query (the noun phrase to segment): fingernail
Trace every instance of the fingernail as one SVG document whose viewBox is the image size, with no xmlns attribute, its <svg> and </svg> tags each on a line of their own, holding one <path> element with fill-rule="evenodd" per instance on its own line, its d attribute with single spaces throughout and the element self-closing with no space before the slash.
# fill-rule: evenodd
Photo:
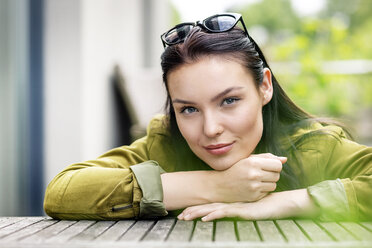
<svg viewBox="0 0 372 248">
<path fill-rule="evenodd" d="M 287 157 L 281 157 L 283 156 L 279 157 L 279 159 L 283 161 L 283 160 L 287 160 Z"/>
<path fill-rule="evenodd" d="M 183 213 L 179 214 L 177 217 L 178 219 L 182 219 L 183 217 Z"/>
<path fill-rule="evenodd" d="M 206 221 L 208 220 L 207 217 L 204 217 L 200 219 L 205 222 Z"/>
<path fill-rule="evenodd" d="M 190 218 L 190 214 L 186 214 L 188 215 L 184 216 L 184 220 L 188 220 Z"/>
</svg>

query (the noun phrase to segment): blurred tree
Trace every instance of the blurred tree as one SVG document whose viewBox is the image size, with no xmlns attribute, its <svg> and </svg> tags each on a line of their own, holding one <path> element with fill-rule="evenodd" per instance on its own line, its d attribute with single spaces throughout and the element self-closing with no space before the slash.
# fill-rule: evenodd
<svg viewBox="0 0 372 248">
<path fill-rule="evenodd" d="M 248 5 L 242 7 L 238 12 L 242 14 L 246 23 L 247 28 L 257 25 L 262 26 L 267 29 L 271 34 L 277 31 L 286 29 L 298 32 L 300 28 L 299 22 L 300 20 L 298 16 L 294 12 L 291 6 L 290 1 L 286 0 L 278 0 L 274 1 L 270 0 L 264 0 Z"/>
<path fill-rule="evenodd" d="M 372 7 L 372 2 L 369 0 L 358 0 L 350 1 L 342 0 L 344 1 L 338 0 L 327 0 L 327 6 L 325 10 L 320 13 L 320 16 L 323 17 L 338 15 L 346 18 L 346 20 L 350 22 L 350 29 L 353 31 L 360 28 L 361 25 L 364 25 L 365 22 L 370 22 L 372 18 L 371 19 Z"/>
<path fill-rule="evenodd" d="M 170 7 L 171 11 L 170 10 L 171 15 L 170 22 L 170 27 L 173 26 L 174 26 L 180 23 L 181 21 L 180 13 L 179 12 L 175 6 L 171 1 L 168 1 L 168 3 Z"/>
<path fill-rule="evenodd" d="M 293 100 L 306 110 L 314 114 L 338 117 L 347 115 L 352 117 L 359 109 L 372 106 L 372 74 L 345 74 L 340 66 L 339 72 L 333 73 L 329 71 L 324 71 L 324 62 L 336 60 L 372 59 L 372 38 L 369 31 L 372 27 L 372 5 L 370 0 L 345 1 L 341 0 L 327 0 L 324 10 L 314 16 L 299 17 L 292 8 L 290 0 L 283 0 L 277 1 L 263 0 L 253 4 L 244 6 L 240 9 L 229 10 L 242 13 L 248 30 L 258 26 L 265 28 L 269 36 L 266 43 L 261 45 L 270 61 L 293 62 L 299 62 L 300 70 L 294 67 L 290 69 L 293 73 L 286 73 L 273 69 L 281 83 Z"/>
</svg>

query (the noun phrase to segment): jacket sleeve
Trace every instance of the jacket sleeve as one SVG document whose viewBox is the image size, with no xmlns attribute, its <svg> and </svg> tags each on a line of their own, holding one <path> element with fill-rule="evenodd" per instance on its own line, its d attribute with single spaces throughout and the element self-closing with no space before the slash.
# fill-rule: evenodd
<svg viewBox="0 0 372 248">
<path fill-rule="evenodd" d="M 318 159 L 318 167 L 319 173 L 323 174 L 325 180 L 307 188 L 310 195 L 315 202 L 321 209 L 320 219 L 325 221 L 332 220 L 352 220 L 356 221 L 372 219 L 372 161 L 372 148 L 358 144 L 343 137 L 337 138 L 331 136 L 321 145 L 319 151 L 321 155 Z"/>
<path fill-rule="evenodd" d="M 167 214 L 163 203 L 162 202 L 163 195 L 160 175 L 163 171 L 157 163 L 148 159 L 147 142 L 148 136 L 138 140 L 129 146 L 125 146 L 113 149 L 95 160 L 70 165 L 61 172 L 51 181 L 46 190 L 44 202 L 44 208 L 46 213 L 53 218 L 62 219 L 114 219 L 150 217 L 163 216 Z"/>
</svg>

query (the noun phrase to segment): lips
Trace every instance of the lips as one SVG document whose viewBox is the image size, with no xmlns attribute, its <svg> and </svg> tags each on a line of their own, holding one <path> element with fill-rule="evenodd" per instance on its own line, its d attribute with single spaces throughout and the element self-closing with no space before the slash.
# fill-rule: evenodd
<svg viewBox="0 0 372 248">
<path fill-rule="evenodd" d="M 205 146 L 203 147 L 207 150 L 206 151 L 213 155 L 222 155 L 228 152 L 232 149 L 234 142 L 230 143 L 222 143 L 213 145 Z"/>
</svg>

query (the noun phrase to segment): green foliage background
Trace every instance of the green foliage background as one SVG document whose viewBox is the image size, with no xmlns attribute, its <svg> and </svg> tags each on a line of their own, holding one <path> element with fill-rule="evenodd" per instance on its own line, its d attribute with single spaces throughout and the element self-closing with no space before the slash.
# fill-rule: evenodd
<svg viewBox="0 0 372 248">
<path fill-rule="evenodd" d="M 333 74 L 323 70 L 323 62 L 346 60 L 372 60 L 372 0 L 356 0 L 352 1 L 342 0 L 327 0 L 326 8 L 315 16 L 309 17 L 300 17 L 293 11 L 290 0 L 263 0 L 256 3 L 230 10 L 229 11 L 242 13 L 247 28 L 253 30 L 259 27 L 267 33 L 267 42 L 260 45 L 269 61 L 282 62 L 298 62 L 300 69 L 289 66 L 289 70 L 283 71 L 272 68 L 274 73 L 285 90 L 294 101 L 308 112 L 319 116 L 346 117 L 350 119 L 357 119 L 357 115 L 361 110 L 372 107 L 372 73 L 356 74 L 345 74 L 341 71 Z"/>
</svg>

